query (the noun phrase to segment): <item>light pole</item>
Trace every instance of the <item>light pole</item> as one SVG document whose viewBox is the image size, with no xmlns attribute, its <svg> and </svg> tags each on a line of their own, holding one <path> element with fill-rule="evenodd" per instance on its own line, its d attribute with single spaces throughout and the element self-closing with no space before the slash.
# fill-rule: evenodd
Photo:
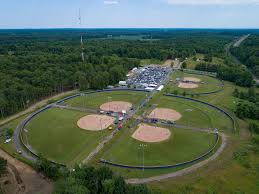
<svg viewBox="0 0 259 194">
<path fill-rule="evenodd" d="M 110 102 L 112 101 L 112 97 L 108 96 L 109 107 L 109 111 L 111 111 Z"/>
<path fill-rule="evenodd" d="M 145 167 L 144 169 L 145 165 L 145 161 L 144 158 L 145 160 L 144 155 L 145 157 L 144 152 L 144 148 L 148 146 L 145 144 L 141 144 L 139 145 L 141 149 L 142 147 L 142 169 L 144 173 Z"/>
</svg>

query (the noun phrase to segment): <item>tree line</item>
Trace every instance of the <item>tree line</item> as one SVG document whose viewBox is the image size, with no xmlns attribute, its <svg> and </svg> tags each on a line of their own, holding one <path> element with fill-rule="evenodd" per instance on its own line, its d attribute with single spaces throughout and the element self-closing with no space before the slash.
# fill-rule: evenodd
<svg viewBox="0 0 259 194">
<path fill-rule="evenodd" d="M 234 96 L 237 98 L 241 99 L 241 101 L 240 99 L 236 105 L 235 112 L 235 113 L 238 117 L 243 119 L 246 118 L 257 120 L 259 119 L 259 94 L 257 94 L 254 88 L 249 88 L 247 92 L 240 91 L 237 89 L 234 90 L 233 95 Z M 255 126 L 255 125 L 250 126 L 255 129 L 256 132 L 257 130 Z"/>
<path fill-rule="evenodd" d="M 90 166 L 82 165 L 83 166 L 76 165 L 73 169 L 69 169 L 52 163 L 46 159 L 40 156 L 35 164 L 35 168 L 39 171 L 43 173 L 50 178 L 55 182 L 54 187 L 54 194 L 134 194 L 150 194 L 155 193 L 149 189 L 148 189 L 146 185 L 130 185 L 126 183 L 124 179 L 120 176 L 115 175 L 108 167 L 95 168 Z"/>
<path fill-rule="evenodd" d="M 238 47 L 234 48 L 231 49 L 231 53 L 235 56 L 250 69 L 251 69 L 254 75 L 258 77 L 259 77 L 259 36 L 258 34 L 254 34 L 249 37 Z"/>
<path fill-rule="evenodd" d="M 86 56 L 85 62 L 81 62 L 80 49 L 80 30 L 5 30 L 0 32 L 0 117 L 5 117 L 26 108 L 31 104 L 45 97 L 68 90 L 79 88 L 82 90 L 95 89 L 102 89 L 109 85 L 113 85 L 124 79 L 127 72 L 131 69 L 139 66 L 141 59 L 153 59 L 162 60 L 174 58 L 185 58 L 193 55 L 197 53 L 212 54 L 219 56 L 224 55 L 224 45 L 233 39 L 233 35 L 216 32 L 206 33 L 208 32 L 192 31 L 185 32 L 173 31 L 165 32 L 156 30 L 143 32 L 143 31 L 126 30 L 114 31 L 112 30 L 102 31 L 95 30 L 87 32 L 84 51 Z M 134 40 L 126 39 L 106 38 L 110 34 L 118 37 L 118 33 L 127 35 L 143 33 L 145 38 Z M 149 34 L 154 34 L 153 39 L 148 39 Z"/>
</svg>

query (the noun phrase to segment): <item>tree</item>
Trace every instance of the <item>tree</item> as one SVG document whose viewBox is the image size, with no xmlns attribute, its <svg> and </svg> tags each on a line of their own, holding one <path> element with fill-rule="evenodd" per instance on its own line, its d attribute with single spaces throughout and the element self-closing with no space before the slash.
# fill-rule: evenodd
<svg viewBox="0 0 259 194">
<path fill-rule="evenodd" d="M 125 194 L 126 192 L 126 184 L 123 178 L 121 177 L 116 177 L 114 181 L 114 194 Z"/>
<path fill-rule="evenodd" d="M 114 193 L 115 185 L 114 180 L 110 179 L 106 179 L 108 180 L 103 181 L 102 185 L 103 187 L 103 192 L 106 194 L 113 194 Z"/>
<path fill-rule="evenodd" d="M 41 155 L 40 154 L 35 165 L 35 168 L 39 171 L 43 173 L 50 178 L 56 180 L 60 175 L 60 166 L 56 164 L 54 164 L 45 158 Z"/>
<path fill-rule="evenodd" d="M 184 69 L 188 68 L 187 67 L 187 63 L 185 62 L 183 62 L 182 67 Z"/>
<path fill-rule="evenodd" d="M 233 93 L 233 96 L 239 98 L 239 91 L 236 87 Z"/>
<path fill-rule="evenodd" d="M 90 194 L 90 191 L 83 185 L 78 184 L 77 180 L 76 179 L 72 177 L 67 177 L 69 178 L 61 179 L 55 183 L 55 189 L 54 194 Z"/>
<path fill-rule="evenodd" d="M 4 113 L 5 109 L 5 108 L 7 104 L 7 102 L 3 95 L 0 95 L 0 109 L 1 117 L 4 117 L 5 115 L 5 111 Z"/>
<path fill-rule="evenodd" d="M 1 158 L 0 159 L 0 178 L 4 173 L 5 175 L 6 170 L 7 162 L 5 159 Z"/>
</svg>

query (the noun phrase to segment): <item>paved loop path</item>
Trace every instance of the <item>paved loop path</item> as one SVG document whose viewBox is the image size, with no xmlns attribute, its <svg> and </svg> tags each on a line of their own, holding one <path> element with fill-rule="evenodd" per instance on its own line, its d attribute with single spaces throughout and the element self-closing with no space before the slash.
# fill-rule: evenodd
<svg viewBox="0 0 259 194">
<path fill-rule="evenodd" d="M 222 152 L 226 146 L 227 144 L 227 138 L 225 134 L 221 133 L 219 133 L 222 139 L 222 143 L 218 150 L 210 157 L 209 158 L 191 166 L 183 169 L 176 172 L 171 173 L 158 176 L 148 177 L 150 178 L 136 179 L 130 179 L 126 180 L 127 183 L 132 184 L 141 184 L 148 183 L 156 181 L 161 181 L 166 179 L 179 177 L 193 172 L 207 164 L 212 161 L 216 159 Z"/>
</svg>

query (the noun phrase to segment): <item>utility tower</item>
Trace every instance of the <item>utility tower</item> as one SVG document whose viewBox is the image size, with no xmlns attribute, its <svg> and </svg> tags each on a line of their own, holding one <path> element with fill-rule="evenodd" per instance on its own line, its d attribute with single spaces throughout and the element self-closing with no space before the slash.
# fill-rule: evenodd
<svg viewBox="0 0 259 194">
<path fill-rule="evenodd" d="M 83 40 L 82 25 L 81 11 L 79 8 L 79 22 L 81 34 L 81 41 L 80 39 L 81 45 L 81 53 L 82 61 L 84 62 L 85 61 L 84 46 Z"/>
</svg>

